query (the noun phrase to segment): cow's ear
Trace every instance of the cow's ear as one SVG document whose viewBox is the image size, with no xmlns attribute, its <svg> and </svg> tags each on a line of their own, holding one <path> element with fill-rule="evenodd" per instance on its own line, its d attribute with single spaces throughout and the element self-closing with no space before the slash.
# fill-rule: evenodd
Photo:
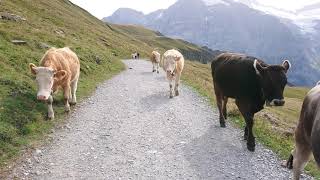
<svg viewBox="0 0 320 180">
<path fill-rule="evenodd" d="M 261 73 L 263 73 L 265 69 L 265 68 L 261 66 L 261 64 L 257 61 L 259 60 L 255 59 L 254 62 L 253 66 L 255 70 L 257 75 L 261 75 Z"/>
<path fill-rule="evenodd" d="M 177 56 L 176 58 L 175 56 L 175 61 L 180 61 L 181 57 L 182 56 Z"/>
<path fill-rule="evenodd" d="M 58 80 L 60 80 L 64 79 L 67 74 L 68 73 L 64 70 L 60 70 L 54 73 L 54 78 Z"/>
<path fill-rule="evenodd" d="M 30 69 L 32 74 L 36 75 L 37 71 L 36 70 L 37 66 L 32 63 L 30 63 L 29 66 Z"/>
<path fill-rule="evenodd" d="M 290 64 L 289 60 L 284 60 L 284 63 L 283 61 L 282 65 L 285 69 L 285 73 L 286 72 L 291 68 L 291 62 Z"/>
</svg>

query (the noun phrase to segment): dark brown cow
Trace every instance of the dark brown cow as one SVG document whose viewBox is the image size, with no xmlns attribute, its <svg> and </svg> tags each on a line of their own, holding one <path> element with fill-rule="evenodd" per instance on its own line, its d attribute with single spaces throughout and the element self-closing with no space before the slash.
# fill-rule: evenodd
<svg viewBox="0 0 320 180">
<path fill-rule="evenodd" d="M 306 164 L 309 160 L 312 151 L 315 159 L 319 167 L 320 165 L 320 87 L 319 82 L 314 88 L 310 90 L 304 100 L 302 107 L 298 124 L 295 131 L 295 149 L 290 156 L 287 162 L 287 167 L 291 169 L 293 168 L 294 179 L 297 180 L 300 178 L 301 171 L 303 170 Z"/>
<path fill-rule="evenodd" d="M 269 105 L 278 106 L 283 106 L 285 102 L 283 96 L 283 91 L 287 82 L 286 74 L 288 69 L 290 68 L 290 64 L 288 60 L 285 60 L 282 65 L 267 65 L 262 61 L 254 57 L 248 56 L 242 54 L 228 53 L 224 53 L 215 58 L 211 65 L 214 87 L 218 107 L 220 116 L 220 126 L 225 128 L 225 119 L 227 115 L 226 105 L 229 98 L 233 98 L 236 100 L 236 104 L 244 118 L 246 123 L 244 137 L 247 141 L 247 146 L 248 150 L 253 151 L 255 150 L 255 138 L 252 132 L 254 114 L 263 109 L 265 102 Z"/>
</svg>

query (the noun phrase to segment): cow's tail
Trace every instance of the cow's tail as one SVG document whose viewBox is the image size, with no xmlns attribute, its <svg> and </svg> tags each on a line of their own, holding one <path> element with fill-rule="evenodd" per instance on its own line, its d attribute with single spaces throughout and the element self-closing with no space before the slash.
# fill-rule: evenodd
<svg viewBox="0 0 320 180">
<path fill-rule="evenodd" d="M 315 119 L 314 124 L 312 130 L 311 137 L 312 149 L 315 161 L 317 162 L 319 168 L 320 166 L 320 116 L 319 116 Z"/>
</svg>

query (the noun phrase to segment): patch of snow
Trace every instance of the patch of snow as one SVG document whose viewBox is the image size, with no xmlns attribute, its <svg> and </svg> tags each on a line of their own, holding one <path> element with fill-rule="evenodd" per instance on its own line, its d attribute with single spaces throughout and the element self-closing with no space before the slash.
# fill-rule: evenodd
<svg viewBox="0 0 320 180">
<path fill-rule="evenodd" d="M 320 20 L 320 9 L 312 9 L 303 11 L 293 10 L 290 11 L 271 6 L 267 6 L 257 2 L 258 1 L 246 0 L 241 1 L 237 0 L 233 1 L 238 2 L 245 4 L 251 8 L 261 11 L 267 14 L 287 19 L 292 20 L 293 23 L 300 27 L 301 31 L 301 33 L 314 33 L 315 31 L 314 26 L 316 25 L 313 20 Z"/>
<path fill-rule="evenodd" d="M 231 4 L 222 0 L 203 0 L 204 3 L 208 6 L 216 5 L 217 4 L 221 4 L 228 5 L 228 6 Z"/>
<path fill-rule="evenodd" d="M 163 12 L 162 12 L 155 18 L 158 19 L 159 19 L 163 16 Z"/>
</svg>

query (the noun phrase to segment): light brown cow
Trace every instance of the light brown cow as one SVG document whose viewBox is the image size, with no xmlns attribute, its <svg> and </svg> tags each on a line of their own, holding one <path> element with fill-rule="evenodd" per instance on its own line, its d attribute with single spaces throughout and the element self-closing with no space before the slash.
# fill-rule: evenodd
<svg viewBox="0 0 320 180">
<path fill-rule="evenodd" d="M 175 80 L 175 88 L 174 86 L 175 95 L 178 96 L 179 94 L 179 86 L 181 74 L 184 67 L 184 58 L 182 54 L 178 51 L 173 49 L 171 50 L 169 50 L 164 53 L 162 60 L 160 63 L 162 68 L 163 68 L 167 75 L 167 79 L 169 80 L 170 94 L 170 98 L 173 98 L 173 80 Z"/>
<path fill-rule="evenodd" d="M 158 74 L 159 72 L 159 65 L 161 57 L 160 53 L 156 51 L 153 51 L 151 54 L 150 60 L 151 60 L 153 67 L 152 73 L 153 72 L 157 71 Z"/>
<path fill-rule="evenodd" d="M 320 165 L 320 87 L 319 82 L 316 86 L 309 91 L 303 102 L 299 121 L 295 131 L 295 148 L 289 158 L 286 165 L 289 169 L 293 169 L 294 180 L 299 180 L 301 172 L 304 168 L 306 164 L 309 160 L 311 153 L 312 153 L 319 167 Z"/>
<path fill-rule="evenodd" d="M 69 103 L 72 105 L 76 104 L 76 95 L 77 85 L 80 73 L 80 63 L 78 58 L 76 54 L 67 47 L 58 49 L 54 48 L 49 49 L 41 59 L 39 67 L 31 63 L 29 64 L 32 74 L 36 75 L 36 79 L 38 87 L 37 98 L 39 100 L 48 102 L 48 118 L 53 120 L 54 116 L 54 112 L 52 106 L 53 99 L 52 94 L 58 90 L 59 87 L 63 89 L 65 109 L 66 112 L 70 111 L 70 107 Z"/>
</svg>

